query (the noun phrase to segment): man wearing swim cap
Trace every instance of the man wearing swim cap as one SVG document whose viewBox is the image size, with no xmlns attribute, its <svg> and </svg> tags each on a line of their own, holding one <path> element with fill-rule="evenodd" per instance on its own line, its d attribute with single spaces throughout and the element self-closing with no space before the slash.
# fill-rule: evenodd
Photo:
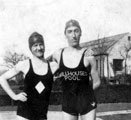
<svg viewBox="0 0 131 120">
<path fill-rule="evenodd" d="M 13 68 L 8 71 L 0 77 L 0 83 L 2 87 L 12 99 L 18 101 L 17 114 L 17 119 L 20 120 L 47 120 L 47 114 L 49 102 L 49 99 L 52 87 L 53 78 L 53 74 L 56 70 L 57 68 L 57 64 L 55 63 L 49 63 L 44 57 L 45 48 L 43 36 L 40 34 L 36 32 L 35 32 L 30 35 L 28 43 L 29 43 L 29 48 L 32 54 L 32 58 L 31 59 L 20 62 Z M 21 71 L 24 75 L 24 87 L 23 92 L 16 94 L 10 87 L 7 81 L 7 80 L 20 73 Z"/>
<path fill-rule="evenodd" d="M 85 48 L 81 48 L 79 44 L 82 33 L 81 28 L 78 21 L 74 20 L 69 20 L 66 24 L 64 33 L 67 39 L 68 43 L 69 46 L 65 48 L 59 50 L 54 53 L 52 57 L 54 61 L 58 62 L 59 67 L 58 72 L 60 77 L 62 81 L 63 95 L 62 106 L 63 116 L 63 120 L 78 120 L 78 119 L 80 115 L 81 120 L 95 120 L 96 116 L 96 111 L 97 103 L 94 94 L 94 89 L 98 88 L 100 85 L 100 79 L 98 75 L 98 71 L 96 69 L 96 62 L 94 57 L 90 49 Z M 89 78 L 91 73 L 92 79 L 92 86 L 91 86 Z"/>
</svg>

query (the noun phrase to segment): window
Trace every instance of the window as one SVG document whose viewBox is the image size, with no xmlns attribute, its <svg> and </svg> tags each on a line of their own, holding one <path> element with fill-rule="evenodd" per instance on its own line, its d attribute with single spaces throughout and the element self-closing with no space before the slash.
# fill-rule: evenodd
<svg viewBox="0 0 131 120">
<path fill-rule="evenodd" d="M 123 64 L 123 59 L 113 59 L 113 65 L 114 71 L 122 71 L 123 67 L 122 62 Z"/>
<path fill-rule="evenodd" d="M 128 36 L 128 41 L 131 41 L 131 36 Z"/>
</svg>

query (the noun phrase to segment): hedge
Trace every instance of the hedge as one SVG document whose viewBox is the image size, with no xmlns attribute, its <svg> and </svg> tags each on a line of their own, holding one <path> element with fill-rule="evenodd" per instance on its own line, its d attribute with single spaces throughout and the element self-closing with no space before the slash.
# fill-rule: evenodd
<svg viewBox="0 0 131 120">
<path fill-rule="evenodd" d="M 126 103 L 130 103 L 131 101 L 131 85 L 111 85 L 107 84 L 103 83 L 105 84 L 101 83 L 103 84 L 95 91 L 96 98 L 98 103 L 122 103 L 122 102 Z M 58 81 L 57 81 L 53 84 L 53 88 L 50 98 L 50 105 L 60 105 L 62 100 L 62 96 L 61 83 Z M 11 99 L 5 94 L 1 95 L 0 96 L 0 106 L 10 105 L 13 104 L 11 105 L 16 105 L 17 103 L 18 102 L 14 102 L 12 103 Z"/>
</svg>

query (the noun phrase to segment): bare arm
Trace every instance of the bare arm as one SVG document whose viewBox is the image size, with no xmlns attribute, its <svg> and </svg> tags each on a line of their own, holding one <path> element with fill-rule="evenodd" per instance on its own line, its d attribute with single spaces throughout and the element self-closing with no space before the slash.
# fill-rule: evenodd
<svg viewBox="0 0 131 120">
<path fill-rule="evenodd" d="M 0 84 L 5 91 L 13 100 L 17 100 L 26 101 L 27 100 L 26 95 L 27 94 L 23 92 L 17 95 L 16 95 L 10 87 L 7 80 L 18 74 L 18 73 L 22 71 L 21 70 L 22 66 L 25 66 L 23 65 L 16 65 L 15 67 L 9 70 L 4 74 L 1 76 L 0 77 Z"/>
<path fill-rule="evenodd" d="M 94 90 L 99 87 L 101 83 L 100 78 L 98 74 L 98 72 L 96 68 L 96 61 L 94 57 L 92 56 L 90 57 L 89 58 L 89 62 L 91 66 L 91 74 L 92 78 L 93 82 L 92 80 L 93 84 L 93 88 Z"/>
</svg>

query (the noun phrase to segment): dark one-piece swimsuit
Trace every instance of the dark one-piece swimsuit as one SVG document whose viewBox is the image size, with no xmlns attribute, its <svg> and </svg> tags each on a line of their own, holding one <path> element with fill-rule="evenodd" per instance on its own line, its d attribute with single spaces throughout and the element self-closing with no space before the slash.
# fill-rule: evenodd
<svg viewBox="0 0 131 120">
<path fill-rule="evenodd" d="M 89 112 L 97 107 L 97 103 L 95 98 L 93 89 L 89 82 L 89 78 L 91 67 L 90 65 L 87 67 L 84 66 L 84 56 L 85 50 L 83 53 L 80 61 L 78 66 L 74 68 L 69 68 L 64 65 L 63 60 L 63 54 L 64 48 L 61 53 L 60 62 L 60 67 L 59 72 L 60 70 L 60 76 L 62 80 L 63 96 L 62 105 L 62 109 L 63 111 L 72 115 L 78 116 L 79 115 L 83 115 Z"/>
<path fill-rule="evenodd" d="M 51 92 L 53 80 L 53 76 L 51 71 L 49 63 L 47 61 L 48 67 L 48 69 L 46 74 L 44 75 L 38 75 L 34 72 L 31 60 L 29 60 L 30 66 L 29 70 L 25 77 L 24 82 L 24 91 L 27 95 L 27 100 L 26 102 L 18 101 L 17 115 L 18 115 L 27 119 L 32 120 L 38 120 L 42 119 L 46 120 L 47 118 L 47 114 L 49 102 L 49 99 Z"/>
</svg>

